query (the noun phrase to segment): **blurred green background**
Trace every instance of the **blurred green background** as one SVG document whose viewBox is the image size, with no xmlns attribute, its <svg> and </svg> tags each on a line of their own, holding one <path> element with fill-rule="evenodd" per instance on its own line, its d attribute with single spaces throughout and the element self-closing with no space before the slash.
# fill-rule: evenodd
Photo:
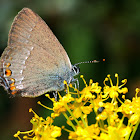
<svg viewBox="0 0 140 140">
<path fill-rule="evenodd" d="M 0 52 L 1 54 L 6 46 L 7 46 L 8 34 L 10 27 L 14 18 L 20 10 L 24 7 L 28 7 L 37 13 L 42 17 L 52 30 L 67 52 L 73 64 L 83 61 L 92 60 L 102 60 L 104 57 L 107 61 L 96 64 L 81 64 L 80 67 L 81 74 L 83 74 L 87 82 L 91 77 L 95 83 L 97 80 L 102 87 L 103 81 L 107 74 L 111 74 L 112 79 L 116 82 L 114 76 L 115 72 L 119 74 L 120 80 L 127 78 L 128 80 L 127 87 L 129 88 L 129 92 L 127 97 L 131 99 L 134 95 L 136 86 L 140 88 L 140 18 L 140 1 L 138 0 L 91 0 L 19 0 L 0 0 Z M 9 98 L 9 96 L 1 86 L 0 91 L 0 140 L 15 140 L 12 135 L 18 130 L 22 131 L 31 129 L 31 125 L 29 122 L 33 114 L 28 112 L 28 108 L 33 108 L 34 111 L 41 116 L 45 117 L 51 113 L 35 103 L 39 100 L 46 105 L 50 107 L 51 103 L 44 95 L 35 99 L 14 97 L 16 98 Z M 60 127 L 62 122 L 63 126 L 63 118 L 56 122 Z M 140 139 L 140 135 L 135 136 L 135 140 Z M 82 85 L 81 83 L 80 88 L 83 89 Z M 62 137 L 59 139 L 67 139 Z"/>
</svg>

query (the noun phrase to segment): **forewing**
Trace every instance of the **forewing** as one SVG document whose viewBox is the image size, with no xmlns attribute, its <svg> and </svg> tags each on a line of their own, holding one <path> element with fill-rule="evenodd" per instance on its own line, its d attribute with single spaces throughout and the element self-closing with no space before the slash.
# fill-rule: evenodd
<svg viewBox="0 0 140 140">
<path fill-rule="evenodd" d="M 15 18 L 10 31 L 9 33 L 8 46 L 5 50 L 1 57 L 1 73 L 5 73 L 3 75 L 7 82 L 12 78 L 16 81 L 14 83 L 15 89 L 10 92 L 16 91 L 22 94 L 22 96 L 33 96 L 37 95 L 38 96 L 44 92 L 55 90 L 57 90 L 58 89 L 54 86 L 55 82 L 57 83 L 62 74 L 62 68 L 64 69 L 63 72 L 69 72 L 71 68 L 71 64 L 67 54 L 62 46 L 49 28 L 43 20 L 36 14 L 31 10 L 27 8 L 23 8 L 18 14 Z M 8 68 L 11 72 L 11 75 L 6 76 L 5 72 Z M 11 87 L 10 83 L 9 85 L 9 89 Z"/>
</svg>

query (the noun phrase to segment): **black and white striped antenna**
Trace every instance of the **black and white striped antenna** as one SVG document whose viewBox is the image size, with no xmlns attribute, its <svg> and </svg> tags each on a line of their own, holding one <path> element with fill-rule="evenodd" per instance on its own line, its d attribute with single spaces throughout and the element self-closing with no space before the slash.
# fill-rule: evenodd
<svg viewBox="0 0 140 140">
<path fill-rule="evenodd" d="M 76 63 L 75 66 L 80 64 L 89 63 L 99 63 L 101 61 L 93 60 L 92 61 L 88 61 Z M 101 60 L 104 61 L 105 61 L 105 59 Z"/>
</svg>

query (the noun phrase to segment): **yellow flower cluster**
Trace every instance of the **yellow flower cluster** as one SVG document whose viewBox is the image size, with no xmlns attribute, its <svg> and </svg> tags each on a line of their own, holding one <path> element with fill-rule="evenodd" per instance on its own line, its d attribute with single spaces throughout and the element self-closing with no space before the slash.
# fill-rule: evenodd
<svg viewBox="0 0 140 140">
<path fill-rule="evenodd" d="M 53 119 L 51 117 L 47 117 L 46 120 L 41 117 L 40 117 L 31 109 L 29 109 L 29 112 L 33 112 L 34 113 L 34 117 L 32 118 L 30 122 L 33 124 L 33 129 L 29 131 L 23 132 L 18 131 L 14 136 L 14 137 L 18 137 L 19 139 L 20 140 L 22 139 L 19 136 L 19 134 L 28 134 L 28 136 L 26 135 L 22 138 L 28 140 L 28 139 L 31 140 L 29 139 L 38 140 L 55 140 L 55 138 L 61 136 L 61 128 L 57 126 L 53 126 L 52 123 L 53 123 Z M 32 136 L 34 137 L 32 138 L 31 138 Z M 32 135 L 36 135 L 34 136 Z"/>
<path fill-rule="evenodd" d="M 140 91 L 137 87 L 135 97 L 133 97 L 132 101 L 128 99 L 125 99 L 125 95 L 129 90 L 123 86 L 127 83 L 127 79 L 122 80 L 119 86 L 119 79 L 118 74 L 115 74 L 116 80 L 116 84 L 114 85 L 109 75 L 105 78 L 104 83 L 103 89 L 97 82 L 95 83 L 91 79 L 88 86 L 82 75 L 81 76 L 86 87 L 81 91 L 75 88 L 71 85 L 67 85 L 66 81 L 63 82 L 66 84 L 67 90 L 66 88 L 67 94 L 62 97 L 58 92 L 59 98 L 58 102 L 53 99 L 55 98 L 50 98 L 48 94 L 45 95 L 53 102 L 53 108 L 50 108 L 44 105 L 39 102 L 37 103 L 48 109 L 52 110 L 51 117 L 44 118 L 40 117 L 31 109 L 29 111 L 34 113 L 34 117 L 30 120 L 33 125 L 33 129 L 29 131 L 23 132 L 18 131 L 14 136 L 21 140 L 20 134 L 24 134 L 23 139 L 30 140 L 55 140 L 61 136 L 61 128 L 69 133 L 68 139 L 77 140 L 94 140 L 92 139 L 101 140 L 132 140 L 140 122 L 140 97 L 138 97 L 138 92 Z M 62 113 L 66 119 L 67 124 L 71 127 L 71 130 L 67 129 L 66 126 L 59 127 L 53 125 L 53 121 L 55 118 L 60 116 Z M 92 115 L 96 116 L 91 119 L 89 121 L 89 115 Z M 128 120 L 126 124 L 124 119 Z"/>
</svg>

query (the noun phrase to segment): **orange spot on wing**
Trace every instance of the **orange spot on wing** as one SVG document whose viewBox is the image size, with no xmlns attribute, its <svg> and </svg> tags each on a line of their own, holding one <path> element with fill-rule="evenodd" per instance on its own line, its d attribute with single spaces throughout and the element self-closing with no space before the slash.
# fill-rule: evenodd
<svg viewBox="0 0 140 140">
<path fill-rule="evenodd" d="M 17 91 L 13 91 L 11 94 L 13 95 L 17 93 Z"/>
<path fill-rule="evenodd" d="M 15 90 L 17 88 L 15 86 L 11 86 L 10 89 L 11 90 Z"/>
<path fill-rule="evenodd" d="M 7 69 L 5 72 L 6 76 L 11 76 L 12 73 L 11 70 Z"/>
<path fill-rule="evenodd" d="M 6 67 L 7 67 L 11 66 L 11 63 L 7 63 Z"/>
<path fill-rule="evenodd" d="M 14 86 L 14 83 L 13 83 L 9 85 L 12 86 L 10 87 Z"/>
<path fill-rule="evenodd" d="M 13 82 L 15 82 L 15 79 L 13 78 L 9 79 Z"/>
</svg>

